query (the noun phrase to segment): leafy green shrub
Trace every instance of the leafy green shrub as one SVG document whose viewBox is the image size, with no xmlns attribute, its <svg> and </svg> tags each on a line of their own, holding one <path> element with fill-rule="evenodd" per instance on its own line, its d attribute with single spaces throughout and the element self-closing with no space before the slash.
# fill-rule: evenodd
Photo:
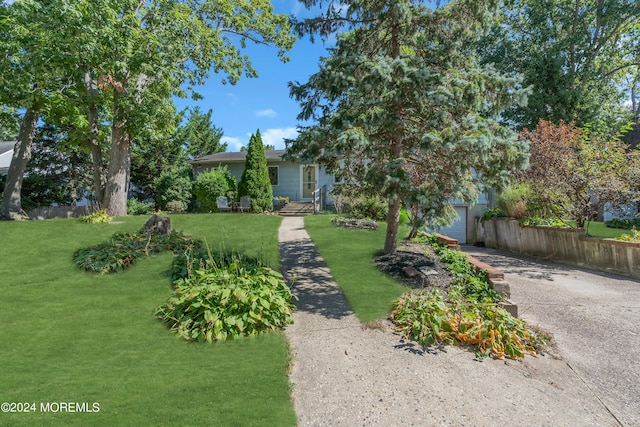
<svg viewBox="0 0 640 427">
<path fill-rule="evenodd" d="M 512 185 L 505 188 L 499 195 L 496 202 L 498 211 L 505 213 L 507 216 L 519 219 L 526 217 L 527 213 L 527 204 L 531 194 L 530 188 L 525 184 L 520 184 L 518 185 Z"/>
<path fill-rule="evenodd" d="M 478 273 L 475 266 L 471 263 L 463 253 L 457 250 L 451 249 L 438 243 L 431 244 L 435 252 L 446 265 L 454 279 L 454 283 L 458 288 L 459 293 L 473 302 L 498 302 L 502 300 L 502 296 L 494 290 L 488 278 L 486 271 Z"/>
<path fill-rule="evenodd" d="M 185 202 L 178 200 L 174 200 L 169 202 L 166 204 L 166 211 L 170 213 L 183 213 L 186 211 L 186 207 Z"/>
<path fill-rule="evenodd" d="M 342 204 L 342 210 L 349 218 L 366 219 L 370 219 L 376 221 L 385 221 L 388 213 L 388 207 L 387 202 L 378 197 L 370 197 L 361 196 L 357 197 L 343 197 Z"/>
<path fill-rule="evenodd" d="M 220 196 L 224 196 L 231 200 L 235 200 L 237 192 L 237 184 L 236 180 L 231 174 L 226 166 L 221 166 L 216 169 L 201 173 L 197 177 L 193 189 L 200 211 L 205 212 L 217 212 L 217 207 L 216 198 Z"/>
<path fill-rule="evenodd" d="M 180 202 L 183 212 L 192 200 L 194 182 L 191 175 L 191 169 L 188 165 L 187 167 L 174 167 L 161 173 L 154 181 L 155 192 L 157 205 L 160 210 L 172 212 L 178 205 L 174 202 Z M 172 208 L 168 207 L 170 203 L 174 203 Z"/>
<path fill-rule="evenodd" d="M 190 277 L 191 273 L 198 270 L 209 270 L 219 268 L 225 268 L 232 264 L 243 266 L 243 268 L 252 269 L 258 268 L 266 265 L 257 258 L 247 256 L 241 253 L 224 251 L 212 252 L 201 240 L 193 240 L 191 244 L 178 254 L 174 258 L 171 269 L 171 278 L 172 282 Z"/>
<path fill-rule="evenodd" d="M 531 226 L 547 226 L 563 228 L 570 228 L 571 226 L 561 219 L 552 217 L 548 218 L 541 218 L 533 216 L 534 217 L 530 217 L 524 218 L 519 221 L 519 225 L 522 227 Z"/>
<path fill-rule="evenodd" d="M 194 270 L 187 278 L 177 280 L 174 294 L 166 303 L 159 307 L 156 313 L 158 317 L 168 324 L 171 329 L 186 340 L 210 342 L 257 334 L 278 329 L 292 322 L 292 294 L 290 289 L 285 283 L 281 274 L 267 267 L 247 268 L 233 263 L 224 267 Z"/>
<path fill-rule="evenodd" d="M 526 353 L 535 355 L 536 349 L 544 345 L 544 339 L 527 329 L 525 322 L 514 317 L 498 305 L 502 297 L 494 291 L 488 279 L 486 271 L 477 273 L 474 265 L 470 263 L 464 254 L 438 243 L 436 234 L 421 233 L 414 241 L 430 245 L 447 266 L 454 279 L 454 283 L 449 289 L 445 299 L 437 288 L 430 291 L 414 291 L 406 294 L 394 302 L 393 310 L 390 317 L 396 325 L 395 330 L 407 339 L 412 339 L 424 345 L 433 345 L 439 343 L 469 345 L 475 346 L 478 357 L 490 356 L 499 359 L 507 357 L 515 359 L 524 357 Z"/>
<path fill-rule="evenodd" d="M 494 218 L 507 217 L 509 216 L 499 208 L 494 208 L 492 209 L 488 209 L 484 211 L 482 216 L 481 217 L 482 220 L 486 220 Z"/>
<path fill-rule="evenodd" d="M 135 198 L 132 198 L 127 201 L 127 215 L 147 215 L 152 213 L 153 209 L 153 203 L 142 202 Z"/>
<path fill-rule="evenodd" d="M 107 223 L 111 221 L 112 217 L 107 214 L 106 210 L 102 209 L 81 217 L 79 218 L 80 222 L 87 223 Z"/>
<path fill-rule="evenodd" d="M 640 228 L 640 218 L 635 218 L 631 219 L 614 219 L 605 222 L 606 227 L 624 229 Z"/>
</svg>

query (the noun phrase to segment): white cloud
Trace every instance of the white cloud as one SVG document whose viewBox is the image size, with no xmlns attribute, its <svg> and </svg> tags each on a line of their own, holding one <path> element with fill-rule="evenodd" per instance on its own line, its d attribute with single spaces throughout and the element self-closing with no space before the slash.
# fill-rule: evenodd
<svg viewBox="0 0 640 427">
<path fill-rule="evenodd" d="M 277 116 L 277 112 L 274 110 L 269 108 L 269 109 L 260 110 L 255 113 L 256 116 L 259 117 L 273 118 Z"/>
<path fill-rule="evenodd" d="M 298 134 L 298 130 L 294 127 L 287 127 L 289 128 L 284 128 L 268 129 L 263 132 L 261 130 L 261 137 L 264 145 L 273 145 L 277 149 L 285 149 L 284 139 L 294 139 Z"/>
<path fill-rule="evenodd" d="M 230 101 L 232 106 L 236 106 L 237 104 L 237 97 L 234 93 L 230 92 L 229 92 L 225 94 L 232 101 Z"/>
<path fill-rule="evenodd" d="M 227 143 L 227 150 L 225 151 L 232 152 L 239 152 L 244 145 L 245 147 L 248 143 L 248 140 L 242 140 L 241 138 L 224 136 L 220 139 L 221 144 L 222 143 Z"/>
</svg>

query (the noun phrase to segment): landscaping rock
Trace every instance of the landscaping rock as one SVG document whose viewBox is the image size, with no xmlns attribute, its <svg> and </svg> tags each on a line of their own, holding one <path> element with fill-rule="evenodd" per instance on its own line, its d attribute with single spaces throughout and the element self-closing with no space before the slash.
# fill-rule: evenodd
<svg viewBox="0 0 640 427">
<path fill-rule="evenodd" d="M 414 278 L 418 276 L 419 274 L 418 270 L 417 270 L 413 267 L 411 267 L 407 266 L 402 269 L 402 271 L 405 277 L 412 278 Z"/>
</svg>

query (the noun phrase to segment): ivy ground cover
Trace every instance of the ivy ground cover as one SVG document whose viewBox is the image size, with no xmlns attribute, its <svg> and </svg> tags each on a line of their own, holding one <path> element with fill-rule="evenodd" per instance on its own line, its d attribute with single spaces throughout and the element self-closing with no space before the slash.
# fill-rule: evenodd
<svg viewBox="0 0 640 427">
<path fill-rule="evenodd" d="M 84 224 L 72 219 L 17 223 L 0 222 L 0 346 L 0 394 L 3 402 L 35 403 L 36 411 L 25 413 L 0 413 L 0 425 L 286 425 L 295 425 L 296 417 L 289 396 L 287 343 L 282 334 L 276 333 L 215 344 L 188 343 L 170 332 L 154 315 L 154 309 L 171 295 L 169 271 L 173 255 L 169 252 L 143 259 L 125 271 L 109 275 L 89 274 L 73 266 L 72 255 L 77 249 L 106 241 L 114 232 L 132 232 L 141 228 L 147 216 L 117 219 L 121 224 Z M 206 240 L 212 248 L 234 250 L 261 258 L 279 270 L 277 231 L 281 218 L 266 216 L 213 214 L 172 216 L 173 228 L 195 238 Z M 41 411 L 41 403 L 58 403 L 48 407 L 55 409 L 68 402 L 80 405 L 87 402 L 93 410 L 98 403 L 99 412 Z"/>
</svg>

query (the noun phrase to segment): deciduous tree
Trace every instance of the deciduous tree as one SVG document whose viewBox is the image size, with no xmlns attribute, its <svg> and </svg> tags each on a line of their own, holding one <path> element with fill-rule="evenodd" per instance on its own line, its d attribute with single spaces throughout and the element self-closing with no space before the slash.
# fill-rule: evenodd
<svg viewBox="0 0 640 427">
<path fill-rule="evenodd" d="M 482 39 L 479 44 L 484 62 L 495 64 L 498 69 L 511 73 L 518 73 L 524 75 L 524 85 L 532 87 L 528 104 L 505 111 L 504 117 L 520 128 L 536 128 L 539 118 L 557 123 L 561 120 L 574 121 L 580 127 L 590 123 L 594 129 L 606 131 L 619 129 L 621 116 L 625 121 L 630 119 L 629 109 L 623 106 L 623 102 L 632 98 L 631 91 L 638 87 L 633 83 L 640 67 L 638 52 L 640 45 L 640 2 L 632 0 L 506 0 L 503 14 L 498 15 L 498 21 L 490 35 Z"/>
<path fill-rule="evenodd" d="M 601 208 L 608 203 L 615 207 L 636 201 L 639 197 L 636 179 L 640 172 L 637 152 L 629 152 L 626 145 L 617 138 L 609 139 L 590 135 L 588 131 L 581 130 L 573 123 L 561 122 L 557 125 L 541 119 L 535 131 L 524 130 L 521 134 L 521 138 L 529 143 L 530 151 L 530 166 L 520 177 L 521 181 L 528 184 L 533 190 L 533 199 L 529 203 L 543 215 L 552 215 L 557 217 L 574 219 L 579 227 L 583 227 L 586 221 L 592 220 Z"/>
</svg>

